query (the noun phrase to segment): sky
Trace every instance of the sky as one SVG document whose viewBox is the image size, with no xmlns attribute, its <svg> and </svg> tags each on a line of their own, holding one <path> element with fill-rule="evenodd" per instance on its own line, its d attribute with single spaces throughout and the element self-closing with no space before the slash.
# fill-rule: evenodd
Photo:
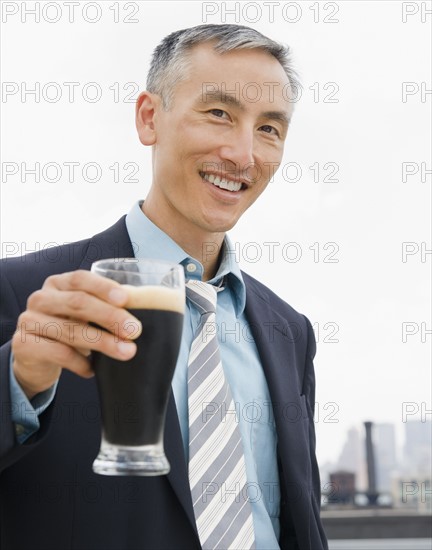
<svg viewBox="0 0 432 550">
<path fill-rule="evenodd" d="M 347 430 L 368 420 L 394 423 L 401 445 L 405 421 L 431 419 L 430 304 L 431 240 L 430 228 L 431 162 L 430 152 L 431 82 L 431 2 L 360 1 L 315 2 L 104 2 L 2 2 L 1 203 L 1 256 L 8 257 L 88 237 L 110 226 L 149 192 L 152 156 L 138 141 L 134 124 L 134 100 L 144 87 L 151 53 L 156 44 L 171 31 L 203 23 L 236 23 L 248 25 L 292 48 L 293 60 L 303 86 L 286 143 L 282 166 L 265 192 L 230 233 L 242 269 L 255 276 L 310 319 L 314 327 L 318 346 L 315 362 L 317 384 L 316 407 L 317 456 L 320 463 L 338 458 Z"/>
</svg>

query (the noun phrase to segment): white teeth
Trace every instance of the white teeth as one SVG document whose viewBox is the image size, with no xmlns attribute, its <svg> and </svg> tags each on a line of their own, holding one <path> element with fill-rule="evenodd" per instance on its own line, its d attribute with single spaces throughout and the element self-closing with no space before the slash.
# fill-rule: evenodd
<svg viewBox="0 0 432 550">
<path fill-rule="evenodd" d="M 219 176 L 215 176 L 212 174 L 203 174 L 204 179 L 217 186 L 223 189 L 235 192 L 239 191 L 243 185 L 239 182 L 236 182 L 224 179 L 223 177 L 222 180 Z"/>
</svg>

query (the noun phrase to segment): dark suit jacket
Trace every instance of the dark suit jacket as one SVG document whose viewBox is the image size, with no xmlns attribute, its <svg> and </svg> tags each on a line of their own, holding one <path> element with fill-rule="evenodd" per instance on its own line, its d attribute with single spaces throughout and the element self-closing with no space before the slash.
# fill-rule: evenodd
<svg viewBox="0 0 432 550">
<path fill-rule="evenodd" d="M 111 477 L 94 475 L 91 466 L 100 445 L 100 418 L 98 397 L 94 379 L 85 380 L 66 371 L 62 373 L 54 402 L 40 417 L 41 427 L 23 446 L 16 443 L 10 410 L 9 377 L 10 338 L 15 329 L 18 316 L 25 309 L 27 297 L 42 286 L 46 276 L 78 269 L 89 269 L 93 260 L 112 257 L 130 257 L 134 255 L 123 217 L 114 226 L 90 239 L 2 261 L 1 298 L 0 397 L 1 416 L 0 435 L 0 538 L 2 550 L 17 549 L 65 550 L 184 549 L 200 549 L 194 518 L 179 424 L 174 399 L 171 394 L 168 408 L 165 435 L 165 450 L 172 469 L 166 477 Z M 289 550 L 325 550 L 327 546 L 319 517 L 320 483 L 315 454 L 315 437 L 313 417 L 315 381 L 312 361 L 315 353 L 315 341 L 310 322 L 256 280 L 244 274 L 247 291 L 246 314 L 254 335 L 271 394 L 278 437 L 278 457 L 281 486 L 281 548 Z"/>
</svg>

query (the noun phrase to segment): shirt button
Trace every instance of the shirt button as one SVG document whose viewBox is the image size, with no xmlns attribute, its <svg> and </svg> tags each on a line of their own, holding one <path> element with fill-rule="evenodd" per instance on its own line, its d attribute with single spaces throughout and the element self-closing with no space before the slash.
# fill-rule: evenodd
<svg viewBox="0 0 432 550">
<path fill-rule="evenodd" d="M 194 273 L 197 269 L 196 265 L 193 263 L 189 263 L 188 265 L 187 263 L 186 270 L 190 273 Z"/>
<path fill-rule="evenodd" d="M 22 435 L 25 431 L 25 430 L 24 426 L 20 424 L 16 424 L 15 427 L 15 432 L 17 436 L 18 436 Z"/>
</svg>

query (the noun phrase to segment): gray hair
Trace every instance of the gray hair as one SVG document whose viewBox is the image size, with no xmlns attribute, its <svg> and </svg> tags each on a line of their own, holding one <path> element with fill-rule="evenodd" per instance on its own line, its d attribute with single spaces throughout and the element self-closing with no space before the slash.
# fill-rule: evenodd
<svg viewBox="0 0 432 550">
<path fill-rule="evenodd" d="M 188 52 L 194 46 L 204 42 L 215 41 L 214 50 L 221 54 L 232 50 L 245 49 L 259 49 L 268 53 L 277 59 L 286 73 L 292 89 L 296 92 L 300 85 L 298 78 L 291 64 L 290 48 L 270 39 L 254 29 L 249 27 L 232 24 L 204 24 L 197 26 L 173 32 L 164 38 L 160 44 L 154 50 L 150 68 L 147 79 L 147 91 L 159 95 L 162 99 L 163 109 L 168 110 L 172 102 L 175 85 L 187 77 L 188 61 Z"/>
</svg>

